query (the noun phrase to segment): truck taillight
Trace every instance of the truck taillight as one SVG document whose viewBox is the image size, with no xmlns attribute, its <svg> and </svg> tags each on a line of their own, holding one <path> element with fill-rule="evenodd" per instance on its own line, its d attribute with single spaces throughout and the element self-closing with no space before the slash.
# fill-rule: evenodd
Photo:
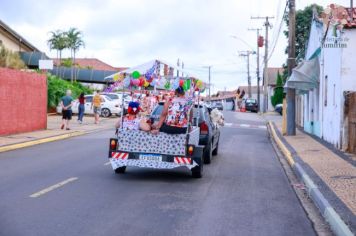
<svg viewBox="0 0 356 236">
<path fill-rule="evenodd" d="M 194 147 L 193 146 L 189 146 L 188 149 L 188 155 L 191 156 L 192 156 L 194 151 Z"/>
<path fill-rule="evenodd" d="M 111 139 L 110 144 L 110 149 L 112 150 L 116 150 L 117 146 L 117 140 L 115 139 Z"/>
<path fill-rule="evenodd" d="M 208 125 L 204 122 L 203 121 L 200 125 L 200 134 L 208 134 L 209 130 Z"/>
</svg>

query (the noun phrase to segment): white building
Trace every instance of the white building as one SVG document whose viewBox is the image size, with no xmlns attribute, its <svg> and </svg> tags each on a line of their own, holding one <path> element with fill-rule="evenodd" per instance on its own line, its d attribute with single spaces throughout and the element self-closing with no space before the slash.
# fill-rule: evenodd
<svg viewBox="0 0 356 236">
<path fill-rule="evenodd" d="M 323 21 L 313 18 L 310 36 L 306 53 L 306 60 L 293 70 L 293 74 L 287 82 L 286 87 L 292 87 L 296 88 L 299 95 L 297 107 L 297 113 L 301 118 L 300 125 L 302 125 L 305 131 L 321 138 L 341 149 L 346 150 L 355 150 L 350 146 L 356 146 L 356 137 L 352 137 L 356 130 L 356 125 L 349 123 L 351 111 L 356 110 L 356 104 L 345 106 L 348 102 L 351 94 L 356 94 L 356 53 L 356 8 L 353 9 L 355 20 L 344 20 L 336 18 L 336 12 L 344 12 L 343 16 L 348 16 L 348 9 L 336 5 L 334 8 L 330 8 L 330 14 L 335 14 L 331 16 L 332 21 L 328 24 L 329 15 Z M 344 28 L 339 28 L 338 22 L 342 22 Z"/>
</svg>

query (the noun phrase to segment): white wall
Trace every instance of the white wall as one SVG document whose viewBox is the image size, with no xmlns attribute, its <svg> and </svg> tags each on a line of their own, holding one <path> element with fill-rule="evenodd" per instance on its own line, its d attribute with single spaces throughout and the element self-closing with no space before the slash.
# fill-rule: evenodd
<svg viewBox="0 0 356 236">
<path fill-rule="evenodd" d="M 341 113 L 343 116 L 341 118 L 341 125 L 342 149 L 346 149 L 348 146 L 348 121 L 347 116 L 343 115 L 344 114 L 344 104 L 345 100 L 344 93 L 346 91 L 356 91 L 356 54 L 355 56 L 356 48 L 356 29 L 345 29 L 344 37 L 348 39 L 348 41 L 345 41 L 346 47 L 342 49 L 342 57 L 341 80 L 341 92 L 340 96 L 341 103 L 340 105 L 342 109 Z"/>
<path fill-rule="evenodd" d="M 322 57 L 323 63 L 320 81 L 321 98 L 319 101 L 319 105 L 322 106 L 321 110 L 322 112 L 321 135 L 323 139 L 339 148 L 341 147 L 341 117 L 343 116 L 342 112 L 341 95 L 341 67 L 342 49 L 338 48 L 323 48 L 322 53 Z M 331 32 L 327 37 L 332 37 Z M 325 105 L 325 98 L 327 103 Z"/>
</svg>

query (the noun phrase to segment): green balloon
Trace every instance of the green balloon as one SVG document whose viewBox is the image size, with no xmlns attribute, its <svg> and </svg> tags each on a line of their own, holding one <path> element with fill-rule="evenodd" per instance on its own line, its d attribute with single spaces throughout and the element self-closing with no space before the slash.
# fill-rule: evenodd
<svg viewBox="0 0 356 236">
<path fill-rule="evenodd" d="M 166 87 L 164 88 L 168 90 L 170 87 L 170 83 L 171 82 L 167 81 L 164 87 Z"/>
<path fill-rule="evenodd" d="M 188 91 L 190 89 L 191 85 L 191 81 L 190 80 L 186 80 L 185 83 Z"/>
<path fill-rule="evenodd" d="M 132 74 L 132 77 L 136 79 L 138 79 L 140 77 L 140 73 L 138 71 L 134 71 Z"/>
</svg>

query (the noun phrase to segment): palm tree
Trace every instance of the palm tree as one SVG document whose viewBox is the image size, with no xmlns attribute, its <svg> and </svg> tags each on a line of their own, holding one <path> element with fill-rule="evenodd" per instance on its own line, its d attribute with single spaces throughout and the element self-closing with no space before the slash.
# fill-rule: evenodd
<svg viewBox="0 0 356 236">
<path fill-rule="evenodd" d="M 56 73 L 58 76 L 58 66 L 62 65 L 61 64 L 62 55 L 62 51 L 66 48 L 67 48 L 67 39 L 65 33 L 59 30 L 55 30 L 57 31 L 52 31 L 50 32 L 51 36 L 49 40 L 47 42 L 51 50 L 57 50 L 57 61 L 59 58 L 59 65 L 57 65 L 57 73 Z"/>
<path fill-rule="evenodd" d="M 78 51 L 81 47 L 85 47 L 84 41 L 82 39 L 82 32 L 75 28 L 70 28 L 66 33 L 67 42 L 67 46 L 71 51 L 72 60 L 72 64 L 74 69 L 75 70 L 75 56 Z M 73 69 L 72 70 L 72 76 L 71 80 L 73 83 L 73 79 L 76 80 L 76 75 L 75 71 L 73 72 Z M 73 74 L 74 73 L 74 77 Z"/>
</svg>

